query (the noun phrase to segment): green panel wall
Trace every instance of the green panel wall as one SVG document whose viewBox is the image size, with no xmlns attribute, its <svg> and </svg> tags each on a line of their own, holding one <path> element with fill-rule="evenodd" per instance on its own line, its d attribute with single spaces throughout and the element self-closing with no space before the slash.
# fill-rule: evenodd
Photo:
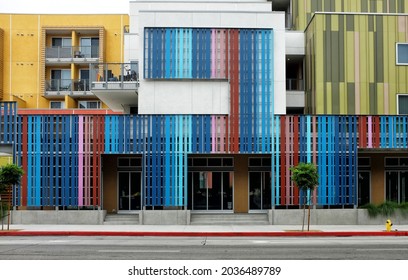
<svg viewBox="0 0 408 280">
<path fill-rule="evenodd" d="M 365 13 L 369 12 L 374 13 L 408 13 L 408 0 L 293 0 L 292 4 L 293 10 L 293 25 L 296 30 L 304 30 L 315 12 L 342 12 L 359 13 L 363 12 Z"/>
<path fill-rule="evenodd" d="M 397 114 L 397 94 L 408 93 L 408 66 L 396 65 L 396 42 L 408 42 L 408 16 L 357 14 L 353 15 L 337 14 L 316 14 L 306 30 L 306 93 L 307 99 L 305 112 L 312 114 L 356 114 L 369 115 L 383 114 L 388 115 Z M 377 7 L 381 6 L 381 1 L 377 1 Z M 405 8 L 404 4 L 396 7 Z M 344 1 L 345 6 L 350 1 Z M 337 1 L 333 0 L 332 4 Z"/>
</svg>

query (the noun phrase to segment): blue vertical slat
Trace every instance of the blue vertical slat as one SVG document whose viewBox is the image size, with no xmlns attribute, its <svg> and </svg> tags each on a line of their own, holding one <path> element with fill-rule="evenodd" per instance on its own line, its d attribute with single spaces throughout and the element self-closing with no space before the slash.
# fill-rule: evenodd
<svg viewBox="0 0 408 280">
<path fill-rule="evenodd" d="M 339 141 L 340 132 L 341 126 L 340 128 L 339 118 L 338 116 L 334 116 L 334 123 L 333 127 L 334 133 L 333 143 L 334 153 L 334 167 L 335 165 L 334 172 L 334 204 L 338 204 L 339 202 L 339 194 L 340 196 L 339 189 L 340 182 L 339 180 L 341 168 L 342 168 L 340 164 L 341 150 L 339 149 L 339 145 L 341 145 L 341 141 Z"/>
<path fill-rule="evenodd" d="M 33 129 L 32 131 L 33 123 L 33 117 L 29 116 L 27 118 L 27 172 L 27 204 L 28 206 L 32 206 L 34 204 L 32 200 L 33 195 L 32 190 L 32 179 L 33 175 L 32 171 L 33 165 L 32 158 L 33 160 L 33 148 L 32 150 L 33 144 Z"/>
<path fill-rule="evenodd" d="M 187 44 L 188 56 L 187 54 L 188 62 L 188 67 L 187 78 L 191 78 L 193 77 L 192 72 L 193 60 L 195 60 L 195 58 L 193 59 L 192 53 L 193 49 L 192 34 L 192 28 L 188 29 L 188 37 Z"/>
<path fill-rule="evenodd" d="M 170 141 L 171 143 L 170 124 L 171 116 L 166 116 L 165 119 L 165 123 L 166 149 L 165 168 L 166 166 L 165 175 L 165 205 L 169 206 L 170 204 L 170 170 L 171 166 L 170 164 L 171 150 L 171 146 Z"/>
<path fill-rule="evenodd" d="M 194 28 L 193 30 L 192 28 L 192 57 L 191 61 L 192 69 L 192 78 L 194 79 L 198 78 L 197 71 L 197 66 L 199 61 L 198 54 L 199 45 L 198 40 L 198 29 Z"/>
<path fill-rule="evenodd" d="M 205 46 L 206 54 L 205 63 L 206 61 L 205 72 L 205 79 L 210 79 L 211 77 L 211 29 L 206 29 L 206 37 L 205 41 L 206 45 Z"/>
</svg>

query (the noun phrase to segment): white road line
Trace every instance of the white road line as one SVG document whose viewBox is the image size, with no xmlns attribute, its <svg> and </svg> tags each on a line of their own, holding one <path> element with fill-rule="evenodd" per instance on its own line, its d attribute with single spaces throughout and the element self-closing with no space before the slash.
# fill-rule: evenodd
<svg viewBox="0 0 408 280">
<path fill-rule="evenodd" d="M 182 251 L 178 250 L 98 250 L 98 252 L 109 253 L 179 253 Z"/>
</svg>

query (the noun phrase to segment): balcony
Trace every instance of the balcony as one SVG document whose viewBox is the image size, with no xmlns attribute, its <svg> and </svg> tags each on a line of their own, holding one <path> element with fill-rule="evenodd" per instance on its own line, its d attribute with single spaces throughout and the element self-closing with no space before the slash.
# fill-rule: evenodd
<svg viewBox="0 0 408 280">
<path fill-rule="evenodd" d="M 130 63 L 119 63 L 91 64 L 90 70 L 91 84 L 91 91 L 96 96 L 113 110 L 116 111 L 124 111 L 124 107 L 129 106 L 137 106 L 138 102 L 139 75 L 138 62 L 134 62 Z"/>
<path fill-rule="evenodd" d="M 289 108 L 304 108 L 305 104 L 304 80 L 302 79 L 286 79 L 286 107 Z"/>
<path fill-rule="evenodd" d="M 74 46 L 72 47 L 47 47 L 45 56 L 47 64 L 54 64 L 75 63 L 94 63 L 99 61 L 99 46 Z"/>
<path fill-rule="evenodd" d="M 74 80 L 68 79 L 52 79 L 50 80 L 46 80 L 45 87 L 45 98 L 52 98 L 60 96 L 70 95 L 71 97 L 94 96 L 90 90 L 90 83 L 88 79 L 78 79 Z"/>
<path fill-rule="evenodd" d="M 302 79 L 286 79 L 286 90 L 289 91 L 304 91 L 304 80 Z"/>
</svg>

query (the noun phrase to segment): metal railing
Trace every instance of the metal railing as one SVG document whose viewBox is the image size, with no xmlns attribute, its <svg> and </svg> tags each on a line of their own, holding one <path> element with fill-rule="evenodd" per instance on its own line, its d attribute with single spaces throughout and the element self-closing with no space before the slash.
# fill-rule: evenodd
<svg viewBox="0 0 408 280">
<path fill-rule="evenodd" d="M 128 89 L 137 88 L 139 85 L 139 75 L 138 62 L 132 62 L 130 63 L 109 63 L 101 64 L 95 63 L 91 64 L 90 72 L 91 82 L 91 89 Z"/>
<path fill-rule="evenodd" d="M 67 79 L 53 79 L 49 80 L 46 80 L 45 87 L 45 91 L 48 92 L 85 92 L 90 90 L 90 84 L 89 79 L 73 79 L 75 80 Z"/>
<path fill-rule="evenodd" d="M 286 90 L 295 91 L 304 91 L 304 80 L 302 79 L 286 79 Z"/>
<path fill-rule="evenodd" d="M 99 46 L 73 46 L 71 47 L 47 47 L 46 50 L 46 58 L 49 59 L 61 59 L 84 58 L 99 58 Z"/>
</svg>

